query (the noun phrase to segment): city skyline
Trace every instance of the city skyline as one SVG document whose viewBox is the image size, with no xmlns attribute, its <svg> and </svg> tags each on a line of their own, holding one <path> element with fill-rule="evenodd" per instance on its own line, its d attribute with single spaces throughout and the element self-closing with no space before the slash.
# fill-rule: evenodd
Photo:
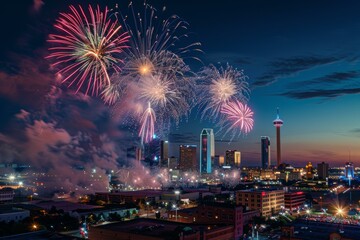
<svg viewBox="0 0 360 240">
<path fill-rule="evenodd" d="M 358 108 L 360 68 L 359 64 L 360 20 L 355 9 L 360 5 L 355 0 L 345 4 L 340 1 L 294 2 L 280 1 L 278 5 L 265 1 L 254 2 L 250 1 L 214 3 L 173 1 L 169 2 L 153 3 L 159 10 L 164 4 L 169 14 L 176 14 L 188 21 L 193 38 L 202 43 L 203 54 L 199 56 L 204 64 L 228 63 L 244 71 L 252 91 L 248 104 L 254 111 L 254 130 L 244 136 L 237 137 L 224 136 L 215 123 L 201 119 L 195 107 L 187 119 L 181 119 L 179 126 L 173 126 L 165 140 L 169 140 L 169 155 L 175 155 L 179 144 L 198 144 L 198 133 L 204 128 L 214 128 L 217 155 L 223 155 L 228 148 L 240 150 L 243 165 L 259 166 L 261 161 L 260 136 L 267 136 L 275 140 L 276 134 L 272 122 L 276 116 L 275 111 L 279 107 L 284 125 L 281 129 L 282 162 L 297 166 L 304 166 L 309 160 L 314 164 L 326 162 L 333 166 L 343 166 L 348 160 L 358 166 L 360 157 L 359 136 L 359 124 L 360 112 Z M 7 37 L 1 39 L 0 105 L 2 110 L 0 126 L 2 156 L 7 161 L 28 160 L 36 165 L 36 153 L 46 151 L 57 160 L 60 156 L 54 156 L 54 149 L 61 143 L 69 143 L 75 138 L 84 139 L 88 137 L 96 144 L 121 145 L 123 141 L 136 138 L 133 133 L 129 133 L 118 124 L 123 120 L 113 117 L 113 112 L 96 98 L 80 95 L 74 96 L 70 91 L 53 89 L 51 82 L 56 78 L 45 58 L 48 46 L 46 39 L 59 12 L 67 11 L 68 5 L 80 2 L 56 3 L 45 1 L 27 1 L 21 7 L 14 3 L 6 3 L 1 21 Z M 113 7 L 117 1 L 102 2 L 90 1 L 89 4 Z M 201 62 L 194 61 L 189 64 L 196 71 L 203 66 Z M 42 133 L 49 134 L 50 141 L 39 140 L 37 136 Z M 121 156 L 126 150 L 114 147 L 114 152 Z M 57 100 L 60 95 L 63 99 L 54 106 L 48 103 Z M 276 148 L 274 143 L 270 154 L 276 157 Z M 14 16 L 13 11 L 18 12 L 23 17 Z M 13 150 L 19 146 L 26 151 Z M 305 20 L 303 10 L 307 12 Z M 13 22 L 12 27 L 6 22 Z M 274 26 L 269 31 L 268 25 Z"/>
</svg>

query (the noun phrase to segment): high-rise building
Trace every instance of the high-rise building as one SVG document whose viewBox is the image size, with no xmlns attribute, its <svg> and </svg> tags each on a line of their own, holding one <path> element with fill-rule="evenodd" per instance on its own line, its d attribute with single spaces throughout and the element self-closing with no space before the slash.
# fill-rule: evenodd
<svg viewBox="0 0 360 240">
<path fill-rule="evenodd" d="M 180 150 L 179 159 L 179 169 L 183 171 L 196 171 L 197 167 L 197 157 L 196 153 L 197 147 L 196 145 L 180 145 L 179 150 Z"/>
<path fill-rule="evenodd" d="M 267 217 L 271 216 L 279 212 L 284 205 L 284 190 L 241 190 L 236 192 L 236 204 L 244 206 L 248 209 L 255 210 L 259 210 L 262 216 Z"/>
<path fill-rule="evenodd" d="M 277 156 L 277 165 L 278 167 L 281 163 L 281 148 L 280 133 L 280 129 L 283 124 L 283 121 L 280 119 L 279 114 L 279 109 L 277 109 L 277 117 L 273 122 L 273 123 L 276 128 L 276 138 Z"/>
<path fill-rule="evenodd" d="M 169 142 L 167 141 L 161 141 L 160 144 L 160 166 L 163 167 L 167 167 L 168 163 L 168 158 L 169 158 L 168 154 L 169 150 L 168 151 L 169 147 Z"/>
<path fill-rule="evenodd" d="M 142 160 L 142 151 L 141 147 L 137 147 L 136 150 L 136 160 L 138 161 Z"/>
<path fill-rule="evenodd" d="M 306 165 L 306 178 L 309 179 L 313 179 L 313 167 L 311 162 L 307 162 L 309 163 Z"/>
<path fill-rule="evenodd" d="M 201 131 L 200 138 L 200 163 L 199 165 L 200 173 L 211 173 L 212 171 L 212 162 L 215 155 L 215 142 L 214 138 L 213 129 L 205 128 Z"/>
<path fill-rule="evenodd" d="M 268 136 L 262 136 L 261 139 L 261 163 L 262 169 L 266 169 L 270 168 L 271 164 L 271 160 L 270 145 L 270 140 Z"/>
<path fill-rule="evenodd" d="M 221 166 L 225 165 L 225 160 L 224 156 L 220 155 L 215 155 L 214 160 L 214 166 L 217 167 L 223 167 Z"/>
<path fill-rule="evenodd" d="M 150 165 L 151 166 L 159 166 L 160 156 L 160 138 L 155 135 L 154 134 L 152 141 L 149 142 L 144 145 L 144 155 L 145 161 L 147 161 Z"/>
<path fill-rule="evenodd" d="M 240 167 L 241 159 L 241 152 L 234 150 L 226 150 L 225 159 L 225 165 L 233 168 Z"/>
<path fill-rule="evenodd" d="M 349 179 L 353 179 L 354 177 L 354 167 L 352 162 L 347 162 L 345 166 L 345 178 Z"/>
<path fill-rule="evenodd" d="M 178 159 L 175 157 L 173 156 L 168 158 L 168 163 L 167 167 L 170 169 L 178 169 Z"/>
<path fill-rule="evenodd" d="M 329 164 L 324 162 L 317 164 L 317 168 L 318 178 L 324 180 L 329 177 Z"/>
</svg>

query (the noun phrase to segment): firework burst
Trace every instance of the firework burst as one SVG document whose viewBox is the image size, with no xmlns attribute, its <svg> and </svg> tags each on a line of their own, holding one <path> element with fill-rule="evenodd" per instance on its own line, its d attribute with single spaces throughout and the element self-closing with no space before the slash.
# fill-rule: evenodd
<svg viewBox="0 0 360 240">
<path fill-rule="evenodd" d="M 140 76 L 160 73 L 169 75 L 171 73 L 182 76 L 189 70 L 186 66 L 182 57 L 186 55 L 190 58 L 199 59 L 188 53 L 202 51 L 199 49 L 200 43 L 189 41 L 188 27 L 188 23 L 177 16 L 173 15 L 165 19 L 158 15 L 158 11 L 150 5 L 144 2 L 144 7 L 142 12 L 135 11 L 133 3 L 131 1 L 128 6 L 129 14 L 125 15 L 115 9 L 115 13 L 121 23 L 130 34 L 130 38 L 129 45 L 132 47 L 126 50 L 127 60 L 124 69 L 129 74 L 133 76 Z M 162 12 L 166 11 L 164 6 Z"/>
<path fill-rule="evenodd" d="M 226 68 L 221 67 L 217 68 L 213 65 L 204 68 L 199 72 L 197 77 L 196 77 L 199 88 L 198 99 L 199 97 L 199 105 L 202 112 L 202 118 L 206 117 L 210 119 L 215 120 L 219 117 L 219 114 L 223 106 L 232 101 L 239 99 L 242 101 L 247 101 L 250 91 L 248 87 L 247 79 L 248 77 L 244 74 L 242 70 L 238 70 L 228 65 Z"/>
<path fill-rule="evenodd" d="M 222 129 L 226 129 L 225 134 L 225 135 L 232 131 L 234 132 L 233 137 L 235 136 L 237 131 L 240 135 L 241 133 L 248 134 L 253 128 L 254 121 L 253 118 L 253 111 L 245 104 L 244 104 L 237 100 L 226 103 L 221 109 L 221 113 L 224 114 L 224 121 L 222 121 Z"/>
<path fill-rule="evenodd" d="M 127 48 L 126 44 L 130 36 L 125 32 L 121 33 L 121 26 L 115 21 L 111 21 L 108 17 L 108 9 L 101 11 L 99 5 L 95 10 L 89 5 L 88 14 L 86 14 L 80 5 L 78 9 L 74 6 L 70 6 L 70 13 L 61 13 L 54 27 L 62 34 L 50 34 L 48 42 L 58 45 L 50 48 L 51 54 L 47 57 L 56 61 L 51 67 L 60 67 L 58 73 L 65 77 L 61 83 L 69 82 L 68 86 L 70 87 L 76 83 L 76 90 L 77 92 L 84 87 L 87 95 L 91 89 L 91 94 L 96 95 L 103 89 L 107 87 L 111 84 L 108 70 L 112 70 L 116 72 L 120 71 L 119 63 L 123 63 L 119 55 Z"/>
<path fill-rule="evenodd" d="M 153 106 L 166 107 L 166 105 L 171 105 L 178 100 L 180 95 L 177 91 L 172 81 L 165 76 L 159 75 L 154 76 L 150 75 L 141 77 L 139 87 L 140 87 L 139 92 L 139 98 L 151 103 Z"/>
<path fill-rule="evenodd" d="M 178 123 L 182 117 L 186 117 L 192 108 L 195 94 L 194 90 L 195 86 L 194 81 L 190 78 L 193 74 L 184 60 L 184 56 L 195 59 L 190 53 L 200 51 L 198 48 L 200 44 L 191 42 L 188 36 L 188 24 L 177 16 L 175 15 L 165 19 L 158 15 L 160 12 L 145 2 L 139 13 L 136 9 L 132 2 L 128 6 L 128 14 L 124 14 L 115 8 L 112 13 L 130 35 L 129 44 L 130 48 L 125 50 L 126 58 L 122 71 L 119 77 L 126 79 L 129 88 L 135 91 L 133 95 L 135 98 L 133 102 L 139 103 L 145 106 L 150 102 L 151 108 L 156 116 L 156 128 L 162 130 L 166 131 L 173 122 Z M 144 126 L 145 117 L 140 119 L 140 125 Z M 121 106 L 124 104 L 116 104 L 116 106 Z M 156 133 L 161 136 L 164 133 Z"/>
</svg>

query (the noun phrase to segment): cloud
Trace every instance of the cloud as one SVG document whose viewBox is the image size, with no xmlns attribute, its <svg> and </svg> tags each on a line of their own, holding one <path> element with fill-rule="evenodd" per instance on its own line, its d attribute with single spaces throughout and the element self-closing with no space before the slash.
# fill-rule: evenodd
<svg viewBox="0 0 360 240">
<path fill-rule="evenodd" d="M 356 128 L 349 131 L 352 133 L 360 133 L 360 128 Z"/>
<path fill-rule="evenodd" d="M 360 92 L 360 88 L 352 88 L 348 89 L 328 89 L 330 90 L 319 89 L 304 91 L 290 91 L 283 93 L 277 95 L 281 96 L 284 96 L 295 99 L 300 99 L 321 98 L 333 98 L 349 94 L 359 94 Z"/>
<path fill-rule="evenodd" d="M 15 71 L 14 69 L 9 72 L 1 68 L 0 75 L 0 95 L 12 101 L 23 105 L 38 108 L 42 108 L 46 95 L 51 88 L 51 84 L 53 84 L 52 77 L 48 70 L 48 65 L 45 61 L 41 60 L 36 60 L 32 58 L 23 56 L 14 56 L 14 61 L 18 63 L 18 68 L 17 66 Z"/>
<path fill-rule="evenodd" d="M 321 77 L 310 80 L 298 82 L 289 85 L 290 88 L 296 88 L 305 86 L 309 87 L 308 86 L 320 84 L 343 84 L 343 83 L 356 78 L 360 77 L 360 71 L 357 71 L 353 70 L 351 71 L 341 72 L 337 72 L 331 73 Z"/>
<path fill-rule="evenodd" d="M 345 58 L 341 56 L 336 57 L 316 56 L 299 56 L 301 57 L 286 58 L 282 58 L 270 63 L 270 71 L 266 72 L 264 75 L 259 77 L 253 84 L 256 87 L 266 86 L 271 84 L 275 82 L 280 78 L 282 78 L 296 74 L 302 71 L 310 69 L 319 66 L 336 62 Z"/>
</svg>

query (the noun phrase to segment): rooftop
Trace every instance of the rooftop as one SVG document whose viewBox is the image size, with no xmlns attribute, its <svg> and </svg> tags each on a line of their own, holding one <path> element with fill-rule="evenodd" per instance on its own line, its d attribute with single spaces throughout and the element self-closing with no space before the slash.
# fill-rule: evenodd
<svg viewBox="0 0 360 240">
<path fill-rule="evenodd" d="M 152 236 L 164 237 L 164 239 L 174 239 L 179 236 L 180 231 L 185 235 L 194 233 L 204 228 L 204 224 L 188 224 L 176 222 L 167 221 L 163 220 L 149 219 L 140 218 L 135 220 L 121 222 L 117 223 L 98 226 L 95 228 L 107 229 L 112 231 L 139 234 L 143 235 Z M 211 225 L 206 225 L 208 230 L 216 229 L 228 226 L 229 225 L 221 224 L 214 225 L 210 224 Z M 91 229 L 90 232 L 91 235 Z"/>
</svg>

